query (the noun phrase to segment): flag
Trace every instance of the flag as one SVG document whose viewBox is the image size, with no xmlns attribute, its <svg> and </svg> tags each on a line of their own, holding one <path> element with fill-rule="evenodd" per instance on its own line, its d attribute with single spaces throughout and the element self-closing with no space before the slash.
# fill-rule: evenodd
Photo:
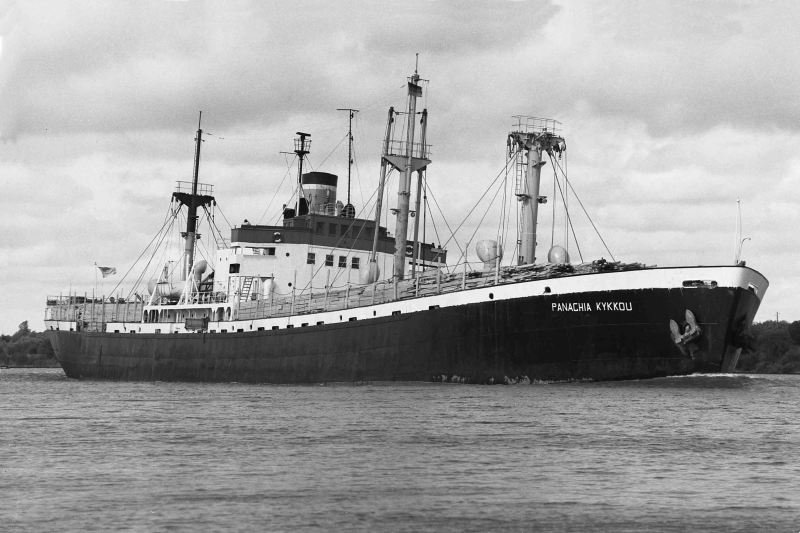
<svg viewBox="0 0 800 533">
<path fill-rule="evenodd" d="M 97 266 L 101 273 L 103 278 L 107 277 L 108 276 L 116 274 L 116 268 L 114 267 L 109 267 Z"/>
</svg>

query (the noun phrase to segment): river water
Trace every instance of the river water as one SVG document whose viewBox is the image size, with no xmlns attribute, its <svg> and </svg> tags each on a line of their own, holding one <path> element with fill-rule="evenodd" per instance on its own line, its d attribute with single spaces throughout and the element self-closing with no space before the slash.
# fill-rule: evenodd
<svg viewBox="0 0 800 533">
<path fill-rule="evenodd" d="M 225 384 L 123 383 L 69 380 L 57 369 L 4 369 L 0 371 L 0 527 L 5 531 L 348 531 L 800 531 L 800 376 L 708 375 L 625 382 L 488 386 L 412 383 L 293 386 Z"/>
</svg>

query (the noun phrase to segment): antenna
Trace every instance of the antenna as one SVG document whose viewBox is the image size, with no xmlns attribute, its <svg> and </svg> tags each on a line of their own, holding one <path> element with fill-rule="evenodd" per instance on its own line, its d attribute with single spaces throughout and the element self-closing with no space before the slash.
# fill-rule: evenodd
<svg viewBox="0 0 800 533">
<path fill-rule="evenodd" d="M 351 202 L 351 169 L 353 161 L 352 152 L 353 142 L 352 123 L 355 113 L 359 112 L 359 109 L 345 108 L 337 108 L 338 111 L 349 111 L 349 120 L 348 137 L 349 141 L 348 148 L 348 171 L 347 194 L 347 206 L 352 207 Z"/>
</svg>

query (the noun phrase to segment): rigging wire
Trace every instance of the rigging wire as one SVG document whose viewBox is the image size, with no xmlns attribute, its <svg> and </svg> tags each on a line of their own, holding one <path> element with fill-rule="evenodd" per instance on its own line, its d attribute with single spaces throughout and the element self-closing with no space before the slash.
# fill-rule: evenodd
<svg viewBox="0 0 800 533">
<path fill-rule="evenodd" d="M 340 235 L 334 246 L 330 251 L 332 252 L 339 250 L 339 246 L 351 232 L 357 220 L 367 211 L 367 220 L 369 220 L 374 212 L 377 202 L 372 203 L 372 199 L 377 195 L 377 188 L 368 200 L 370 208 L 368 212 L 366 205 L 358 212 L 356 218 L 350 219 L 351 220 L 344 234 Z M 313 271 L 311 278 L 301 292 L 307 289 L 313 290 L 313 278 L 321 271 L 324 266 L 330 266 L 323 263 Z M 351 236 L 353 244 L 357 241 L 365 229 L 366 224 L 362 224 L 359 228 L 358 232 L 355 236 Z M 338 279 L 345 269 L 337 269 L 337 270 L 331 282 L 330 288 Z M 346 250 L 345 257 L 350 258 L 354 250 L 353 246 Z M 380 231 L 377 226 L 374 231 Z M 344 252 L 346 249 L 340 249 Z"/>
<path fill-rule="evenodd" d="M 503 177 L 506 169 L 512 159 L 510 157 L 509 159 L 504 167 L 492 181 L 466 215 L 456 229 L 456 232 L 465 224 L 467 220 L 483 200 L 488 193 L 501 177 Z M 451 233 L 450 237 L 447 240 L 442 246 L 446 246 L 449 242 L 455 238 L 455 232 L 451 229 L 444 216 L 439 205 L 434 196 L 431 189 L 429 189 L 436 205 L 442 215 L 442 217 Z M 455 241 L 462 255 L 466 257 L 464 251 L 459 244 Z"/>
<path fill-rule="evenodd" d="M 217 204 L 216 206 L 220 214 L 223 218 L 228 226 L 229 230 L 233 228 L 233 225 L 232 225 L 224 214 L 220 206 Z"/>
<path fill-rule="evenodd" d="M 433 189 L 428 185 L 428 191 L 434 203 L 438 210 L 441 217 L 447 228 L 450 232 L 450 236 L 446 242 L 439 247 L 444 248 L 453 238 L 455 234 L 454 233 L 446 219 L 442 210 L 434 194 L 433 193 Z M 460 257 L 464 255 L 464 251 L 461 247 L 457 240 L 455 243 L 458 248 L 460 253 Z M 441 241 L 432 216 L 432 222 L 434 226 L 434 230 L 437 236 L 437 240 L 441 243 Z"/>
<path fill-rule="evenodd" d="M 358 165 L 358 158 L 356 154 L 356 145 L 354 142 L 352 156 L 353 154 L 353 164 L 355 171 L 361 201 L 361 205 L 365 205 L 363 190 L 363 186 L 360 179 L 360 171 Z M 360 126 L 360 122 L 358 119 L 358 113 L 354 118 L 356 124 L 354 125 L 359 132 L 359 138 L 365 138 L 365 135 Z"/>
<path fill-rule="evenodd" d="M 553 166 L 554 173 L 553 186 L 552 201 L 553 199 L 551 211 L 552 212 L 551 227 L 551 241 L 550 246 L 551 250 L 555 243 L 554 237 L 556 225 L 556 207 L 557 199 L 556 190 L 558 182 L 558 176 L 556 173 L 556 167 Z"/>
<path fill-rule="evenodd" d="M 214 238 L 217 249 L 227 247 L 224 236 L 223 236 L 221 231 L 217 225 L 215 220 L 213 216 L 208 209 L 204 204 L 203 207 L 209 221 L 209 228 Z"/>
<path fill-rule="evenodd" d="M 179 210 L 174 210 L 172 217 L 167 220 L 140 255 L 129 269 L 129 273 L 144 255 L 156 239 L 158 239 L 158 243 L 156 245 L 150 258 L 145 265 L 140 274 L 134 283 L 126 298 L 129 299 L 144 277 L 154 257 L 156 252 L 160 247 L 162 242 L 170 233 Z"/>
<path fill-rule="evenodd" d="M 504 241 L 503 237 L 506 218 L 507 212 L 507 203 L 508 195 L 504 193 L 501 208 L 501 214 L 498 226 L 496 237 L 497 241 L 502 248 Z M 505 192 L 507 190 L 508 178 L 508 165 L 506 165 L 504 175 L 503 183 L 502 187 Z"/>
<path fill-rule="evenodd" d="M 348 139 L 349 135 L 345 133 L 345 135 L 337 144 L 325 157 L 320 163 L 319 166 L 322 167 L 327 161 L 339 148 L 346 139 Z"/>
<path fill-rule="evenodd" d="M 498 187 L 497 190 L 488 205 L 483 215 L 476 226 L 474 231 L 470 238 L 467 242 L 465 246 L 465 250 L 468 250 L 475 236 L 480 229 L 482 224 L 490 209 L 496 199 L 498 195 L 505 188 L 501 187 Z M 467 262 L 466 252 L 464 252 L 464 261 Z"/>
<path fill-rule="evenodd" d="M 566 225 L 567 227 L 565 231 L 571 230 L 581 262 L 583 262 L 583 258 L 577 238 L 575 234 L 574 227 L 568 210 L 565 207 L 565 211 Z M 565 206 L 566 204 L 563 190 L 558 178 L 552 155 L 550 155 L 551 164 L 553 164 L 554 172 L 554 183 L 556 183 L 558 187 L 558 191 Z M 567 240 L 569 235 L 567 232 Z"/>
<path fill-rule="evenodd" d="M 580 197 L 575 190 L 571 182 L 568 182 L 569 188 L 572 192 L 581 207 L 583 211 L 593 228 L 598 237 L 602 243 L 605 249 L 609 254 L 612 259 L 612 261 L 616 261 L 613 255 L 599 231 L 591 217 L 587 211 Z M 556 162 L 554 163 L 563 173 L 564 171 L 560 165 Z"/>
<path fill-rule="evenodd" d="M 564 203 L 565 211 L 569 213 L 569 206 L 568 204 L 569 196 L 568 183 L 569 185 L 568 174 L 566 171 L 568 161 L 568 157 L 564 157 L 564 170 L 563 174 L 565 189 L 565 196 Z M 565 244 L 568 251 L 569 240 L 568 237 L 567 228 L 565 228 Z M 575 241 L 577 247 L 577 238 Z M 574 236 L 574 228 L 573 230 L 573 238 Z"/>
<path fill-rule="evenodd" d="M 289 163 L 287 157 L 287 169 L 282 178 L 280 183 L 273 194 L 272 197 L 259 218 L 257 220 L 259 225 L 263 220 L 269 210 L 286 180 L 290 174 L 292 169 Z"/>
<path fill-rule="evenodd" d="M 136 265 L 138 262 L 150 248 L 152 244 L 158 237 L 164 229 L 174 218 L 172 201 L 171 200 L 164 218 L 164 221 L 161 227 L 156 233 L 148 244 L 147 244 L 138 257 L 131 265 L 114 287 L 111 292 L 111 295 L 118 290 L 120 286 Z M 138 284 L 137 280 L 134 284 L 134 289 Z"/>
</svg>

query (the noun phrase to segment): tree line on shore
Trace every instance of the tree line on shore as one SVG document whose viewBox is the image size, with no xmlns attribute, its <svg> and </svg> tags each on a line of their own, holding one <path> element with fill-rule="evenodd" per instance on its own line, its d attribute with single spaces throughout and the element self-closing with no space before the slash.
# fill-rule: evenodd
<svg viewBox="0 0 800 533">
<path fill-rule="evenodd" d="M 754 323 L 750 329 L 747 346 L 743 349 L 736 368 L 738 372 L 759 373 L 800 373 L 800 321 L 789 322 L 783 321 L 767 321 L 759 323 Z"/>
<path fill-rule="evenodd" d="M 20 324 L 17 332 L 12 335 L 0 335 L 0 365 L 11 367 L 49 367 L 58 366 L 51 344 L 46 338 L 44 333 L 38 333 L 30 330 L 26 320 Z"/>
<path fill-rule="evenodd" d="M 736 370 L 740 372 L 757 373 L 800 373 L 800 321 L 791 322 L 781 321 L 766 321 L 753 324 L 747 337 L 747 345 L 741 353 Z M 58 366 L 51 344 L 46 338 L 44 333 L 31 331 L 28 326 L 28 322 L 24 321 L 20 324 L 17 332 L 12 335 L 0 335 L 0 365 L 11 367 L 45 367 Z"/>
</svg>

